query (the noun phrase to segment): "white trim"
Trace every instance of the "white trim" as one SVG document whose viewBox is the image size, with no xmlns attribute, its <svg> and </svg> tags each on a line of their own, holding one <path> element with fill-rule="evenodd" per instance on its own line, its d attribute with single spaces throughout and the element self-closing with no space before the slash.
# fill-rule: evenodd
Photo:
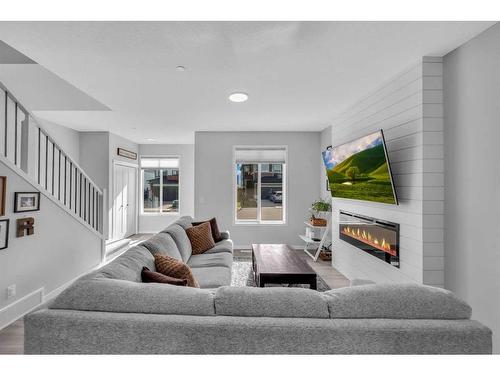
<svg viewBox="0 0 500 375">
<path fill-rule="evenodd" d="M 116 159 L 112 159 L 113 164 L 116 165 L 116 164 L 120 165 L 137 169 L 139 168 L 138 164 L 134 163 L 132 163 Z"/>
<path fill-rule="evenodd" d="M 10 325 L 19 319 L 26 314 L 32 311 L 40 306 L 44 301 L 43 295 L 44 293 L 44 288 L 42 287 L 22 297 L 10 304 L 1 309 L 0 310 L 0 330 L 1 330 Z M 22 312 L 17 311 L 19 308 Z M 24 303 L 27 306 L 23 306 Z"/>
<path fill-rule="evenodd" d="M 233 248 L 235 250 L 246 250 L 251 251 L 252 249 L 252 244 L 248 245 L 234 245 Z M 301 251 L 303 250 L 303 245 L 287 245 L 290 247 L 294 250 Z"/>
<path fill-rule="evenodd" d="M 148 217 L 155 216 L 181 216 L 179 212 L 166 212 L 156 213 L 153 212 L 149 213 L 140 213 L 139 216 L 144 216 Z"/>
<path fill-rule="evenodd" d="M 233 225 L 238 225 L 272 226 L 279 225 L 284 226 L 288 225 L 288 214 L 287 210 L 288 188 L 288 145 L 233 145 L 232 164 L 232 208 Z M 237 197 L 236 180 L 236 150 L 239 148 L 280 148 L 285 150 L 285 163 L 278 162 L 282 165 L 282 191 L 284 192 L 282 200 L 283 220 L 281 221 L 261 221 L 261 198 L 259 195 L 261 192 L 261 164 L 273 164 L 271 163 L 254 163 L 249 162 L 248 164 L 257 164 L 258 175 L 257 220 L 237 220 L 237 205 L 236 201 Z"/>
<path fill-rule="evenodd" d="M 101 267 L 108 262 L 102 260 L 101 262 L 88 271 L 82 273 L 78 276 L 65 283 L 46 294 L 45 293 L 45 288 L 43 287 L 31 292 L 10 304 L 1 309 L 0 310 L 0 330 L 1 330 L 18 320 L 27 314 L 41 307 L 45 303 L 58 295 L 74 282 L 81 277 Z M 24 308 L 22 312 L 13 312 L 13 318 L 6 317 L 7 319 L 2 318 L 11 310 L 15 309 L 18 305 L 37 295 L 40 295 L 35 304 L 31 304 L 29 308 Z"/>
<path fill-rule="evenodd" d="M 116 166 L 120 166 L 133 169 L 135 173 L 135 188 L 136 190 L 134 206 L 135 210 L 134 221 L 134 234 L 138 234 L 138 210 L 137 193 L 138 171 L 138 164 L 123 161 L 114 159 L 112 161 L 113 169 L 111 179 L 112 177 L 112 186 L 113 198 L 116 198 Z M 116 237 L 116 228 L 115 224 L 116 220 L 116 212 L 115 199 L 113 199 L 111 207 L 111 231 L 110 240 L 118 240 L 123 239 Z"/>
<path fill-rule="evenodd" d="M 181 211 L 182 200 L 181 193 L 181 188 L 182 184 L 181 180 L 182 168 L 182 160 L 181 155 L 139 155 L 139 162 L 140 178 L 138 191 L 139 197 L 139 207 L 138 216 L 174 216 L 179 215 L 180 217 Z M 142 158 L 156 158 L 160 159 L 165 158 L 177 158 L 179 162 L 178 168 L 163 168 L 164 169 L 178 169 L 178 184 L 176 185 L 178 188 L 178 208 L 177 212 L 162 212 L 163 193 L 163 189 L 160 189 L 160 212 L 156 213 L 155 212 L 149 213 L 144 213 L 144 206 L 143 185 L 144 181 L 143 170 L 154 170 L 156 169 L 161 170 L 160 177 L 160 181 L 163 182 L 163 175 L 162 168 L 148 168 L 144 168 L 140 167 Z"/>
</svg>

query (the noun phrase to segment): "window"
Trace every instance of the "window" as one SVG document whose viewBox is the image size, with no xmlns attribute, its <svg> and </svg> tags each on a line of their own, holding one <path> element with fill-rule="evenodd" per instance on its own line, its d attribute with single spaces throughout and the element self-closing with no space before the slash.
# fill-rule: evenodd
<svg viewBox="0 0 500 375">
<path fill-rule="evenodd" d="M 286 150 L 285 146 L 269 147 L 238 147 L 234 149 L 235 171 L 234 185 L 235 207 L 235 222 L 245 224 L 283 224 L 286 220 L 286 186 L 285 182 L 286 162 Z"/>
<path fill-rule="evenodd" d="M 150 157 L 141 157 L 141 176 L 143 197 L 142 198 L 142 214 L 154 214 L 179 213 L 179 157 L 154 158 Z"/>
</svg>

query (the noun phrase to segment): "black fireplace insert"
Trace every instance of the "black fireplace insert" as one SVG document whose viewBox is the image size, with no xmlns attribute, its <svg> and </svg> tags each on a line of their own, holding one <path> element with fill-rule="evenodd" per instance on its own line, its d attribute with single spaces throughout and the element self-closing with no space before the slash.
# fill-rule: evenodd
<svg viewBox="0 0 500 375">
<path fill-rule="evenodd" d="M 341 210 L 339 220 L 339 238 L 376 257 L 394 266 L 399 268 L 400 263 L 399 254 L 399 224 L 394 223 Z"/>
</svg>

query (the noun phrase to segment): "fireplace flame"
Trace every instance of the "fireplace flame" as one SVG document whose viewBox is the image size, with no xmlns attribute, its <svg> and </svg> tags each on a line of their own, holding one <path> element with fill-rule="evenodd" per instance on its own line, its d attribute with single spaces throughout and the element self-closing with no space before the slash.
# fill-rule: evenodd
<svg viewBox="0 0 500 375">
<path fill-rule="evenodd" d="M 379 239 L 371 235 L 372 234 L 363 230 L 361 232 L 359 228 L 353 229 L 347 226 L 342 229 L 343 233 L 349 236 L 358 240 L 374 247 L 380 250 L 382 250 L 396 257 L 396 252 L 386 240 L 385 238 Z"/>
</svg>

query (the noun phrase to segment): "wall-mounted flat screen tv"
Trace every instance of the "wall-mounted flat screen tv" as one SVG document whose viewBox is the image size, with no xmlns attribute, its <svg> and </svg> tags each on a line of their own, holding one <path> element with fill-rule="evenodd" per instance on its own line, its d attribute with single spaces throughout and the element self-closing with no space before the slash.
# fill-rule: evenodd
<svg viewBox="0 0 500 375">
<path fill-rule="evenodd" d="M 323 160 L 326 167 L 330 190 L 333 197 L 370 201 L 391 204 L 398 204 L 397 196 L 394 188 L 383 132 L 382 130 L 355 140 L 329 149 L 323 152 Z"/>
</svg>

